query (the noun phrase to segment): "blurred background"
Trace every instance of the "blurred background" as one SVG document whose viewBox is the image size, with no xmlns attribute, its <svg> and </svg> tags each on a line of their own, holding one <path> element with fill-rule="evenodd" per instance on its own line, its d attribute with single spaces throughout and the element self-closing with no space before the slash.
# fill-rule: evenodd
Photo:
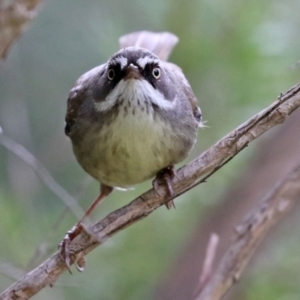
<svg viewBox="0 0 300 300">
<path fill-rule="evenodd" d="M 21 270 L 29 271 L 54 252 L 65 233 L 78 220 L 73 213 L 65 213 L 66 207 L 60 196 L 52 192 L 25 161 L 6 148 L 10 147 L 30 159 L 23 147 L 33 154 L 50 173 L 58 184 L 76 198 L 84 211 L 99 192 L 99 184 L 88 177 L 75 160 L 70 143 L 64 133 L 64 118 L 68 93 L 77 78 L 86 71 L 106 61 L 118 48 L 118 38 L 122 35 L 137 30 L 171 31 L 181 39 L 170 59 L 182 68 L 200 102 L 207 128 L 199 130 L 198 143 L 186 162 L 194 158 L 226 134 L 274 101 L 280 93 L 285 91 L 299 81 L 300 70 L 296 63 L 300 58 L 300 1 L 292 0 L 239 1 L 229 0 L 197 0 L 107 1 L 54 0 L 42 2 L 36 17 L 22 36 L 13 46 L 6 60 L 0 63 L 0 125 L 3 131 L 0 142 L 0 292 L 12 284 Z M 230 244 L 234 226 L 242 220 L 245 214 L 271 190 L 279 179 L 300 160 L 300 112 L 295 111 L 286 123 L 262 136 L 206 182 L 175 200 L 177 208 L 169 211 L 162 207 L 142 221 L 119 233 L 89 255 L 85 272 L 63 275 L 53 288 L 45 288 L 33 299 L 132 299 L 169 299 L 182 300 L 191 299 L 200 273 L 205 249 L 211 232 L 221 235 L 218 260 Z M 264 300 L 273 299 L 299 299 L 300 289 L 300 231 L 299 206 L 271 232 L 260 247 L 240 281 L 228 295 L 228 299 Z M 151 187 L 151 182 L 146 182 L 127 192 L 116 191 L 97 208 L 92 217 L 95 222 L 130 201 Z"/>
</svg>

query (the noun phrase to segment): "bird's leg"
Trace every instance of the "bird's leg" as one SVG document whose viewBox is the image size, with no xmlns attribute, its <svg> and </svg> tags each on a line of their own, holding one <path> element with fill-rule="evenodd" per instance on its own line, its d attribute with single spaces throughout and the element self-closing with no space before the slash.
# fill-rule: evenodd
<svg viewBox="0 0 300 300">
<path fill-rule="evenodd" d="M 68 269 L 70 273 L 72 273 L 70 269 L 70 251 L 69 247 L 71 242 L 82 232 L 86 232 L 85 233 L 93 238 L 93 234 L 81 223 L 88 217 L 89 217 L 92 212 L 95 208 L 101 201 L 102 200 L 112 192 L 113 188 L 102 184 L 101 187 L 99 196 L 96 198 L 87 210 L 82 218 L 74 225 L 72 229 L 67 232 L 63 240 L 60 242 L 59 247 L 59 252 L 62 258 L 65 262 Z M 76 263 L 76 266 L 79 271 L 83 271 L 83 268 Z M 84 258 L 82 255 L 80 258 L 81 262 L 83 262 Z M 77 262 L 77 259 L 75 259 L 75 262 Z"/>
<path fill-rule="evenodd" d="M 79 223 L 83 222 L 86 218 L 90 216 L 92 212 L 99 203 L 113 191 L 113 189 L 112 187 L 101 184 L 100 194 L 99 195 L 93 202 L 87 210 L 84 215 L 78 223 Z"/>
<path fill-rule="evenodd" d="M 158 189 L 159 183 L 162 183 L 166 185 L 168 192 L 169 196 L 173 196 L 174 192 L 173 190 L 172 181 L 176 175 L 176 171 L 174 167 L 175 166 L 169 166 L 159 171 L 156 177 L 152 182 L 153 186 L 158 195 Z M 166 205 L 167 209 L 171 209 L 172 207 L 176 208 L 174 203 L 172 199 L 165 204 L 165 207 Z"/>
</svg>

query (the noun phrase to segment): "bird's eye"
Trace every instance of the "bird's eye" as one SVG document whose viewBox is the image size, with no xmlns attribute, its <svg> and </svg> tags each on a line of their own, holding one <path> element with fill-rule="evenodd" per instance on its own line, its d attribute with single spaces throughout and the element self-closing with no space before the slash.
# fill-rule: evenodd
<svg viewBox="0 0 300 300">
<path fill-rule="evenodd" d="M 114 69 L 110 68 L 107 73 L 107 77 L 109 80 L 113 80 L 115 76 L 115 72 Z"/>
<path fill-rule="evenodd" d="M 159 67 L 155 67 L 152 71 L 152 74 L 155 79 L 159 79 L 161 75 L 161 71 Z"/>
</svg>

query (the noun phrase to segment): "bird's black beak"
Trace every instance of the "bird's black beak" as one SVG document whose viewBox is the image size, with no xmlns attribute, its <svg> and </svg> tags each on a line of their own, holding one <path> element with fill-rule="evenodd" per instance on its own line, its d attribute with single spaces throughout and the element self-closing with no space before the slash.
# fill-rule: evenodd
<svg viewBox="0 0 300 300">
<path fill-rule="evenodd" d="M 141 79 L 142 77 L 142 76 L 137 66 L 136 66 L 132 64 L 131 64 L 125 69 L 125 73 L 124 80 L 131 79 Z"/>
</svg>

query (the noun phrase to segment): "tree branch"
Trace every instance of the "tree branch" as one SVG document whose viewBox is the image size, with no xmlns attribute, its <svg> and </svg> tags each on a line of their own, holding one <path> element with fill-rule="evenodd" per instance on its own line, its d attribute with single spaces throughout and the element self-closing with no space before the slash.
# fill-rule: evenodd
<svg viewBox="0 0 300 300">
<path fill-rule="evenodd" d="M 0 2 L 0 60 L 6 58 L 7 54 L 13 43 L 21 34 L 28 24 L 30 20 L 34 18 L 36 14 L 36 9 L 40 1 L 41 0 L 15 0 L 6 6 Z"/>
<path fill-rule="evenodd" d="M 241 274 L 261 241 L 271 227 L 277 223 L 293 206 L 300 196 L 300 164 L 293 170 L 292 170 L 265 200 L 259 204 L 255 210 L 248 216 L 236 230 L 235 240 L 222 259 L 219 265 L 211 279 L 206 285 L 200 294 L 195 300 L 220 300 L 230 288 L 240 278 Z"/>
<path fill-rule="evenodd" d="M 219 242 L 220 239 L 218 235 L 214 233 L 211 234 L 211 235 L 207 246 L 203 264 L 203 266 L 201 274 L 199 278 L 199 281 L 194 293 L 195 294 L 195 298 L 198 297 L 203 289 L 210 280 L 213 273 L 213 265 L 215 261 L 216 255 L 217 250 Z"/>
<path fill-rule="evenodd" d="M 282 123 L 294 110 L 300 106 L 300 83 L 299 83 L 277 99 L 273 104 L 237 128 L 211 147 L 190 163 L 177 171 L 177 176 L 173 179 L 174 198 L 180 195 L 194 186 L 204 181 L 226 163 L 235 156 L 252 141 L 271 128 L 278 124 Z M 76 237 L 72 242 L 70 246 L 70 251 L 75 256 L 80 253 L 87 254 L 116 233 L 139 220 L 144 218 L 160 206 L 170 200 L 168 193 L 163 187 L 159 187 L 159 195 L 152 189 L 137 198 L 127 205 L 113 212 L 97 223 L 89 228 L 89 229 L 97 239 L 92 239 L 83 233 Z M 47 285 L 52 285 L 67 268 L 57 252 L 54 255 L 14 284 L 0 295 L 0 300 L 15 299 L 28 299 L 40 290 Z"/>
<path fill-rule="evenodd" d="M 84 213 L 84 210 L 80 206 L 75 198 L 70 194 L 53 178 L 49 172 L 37 158 L 24 147 L 10 138 L 4 135 L 0 126 L 0 145 L 1 145 L 24 161 L 25 163 L 35 171 L 38 176 L 49 190 L 60 199 L 61 199 L 70 212 L 72 212 L 79 220 Z"/>
</svg>

